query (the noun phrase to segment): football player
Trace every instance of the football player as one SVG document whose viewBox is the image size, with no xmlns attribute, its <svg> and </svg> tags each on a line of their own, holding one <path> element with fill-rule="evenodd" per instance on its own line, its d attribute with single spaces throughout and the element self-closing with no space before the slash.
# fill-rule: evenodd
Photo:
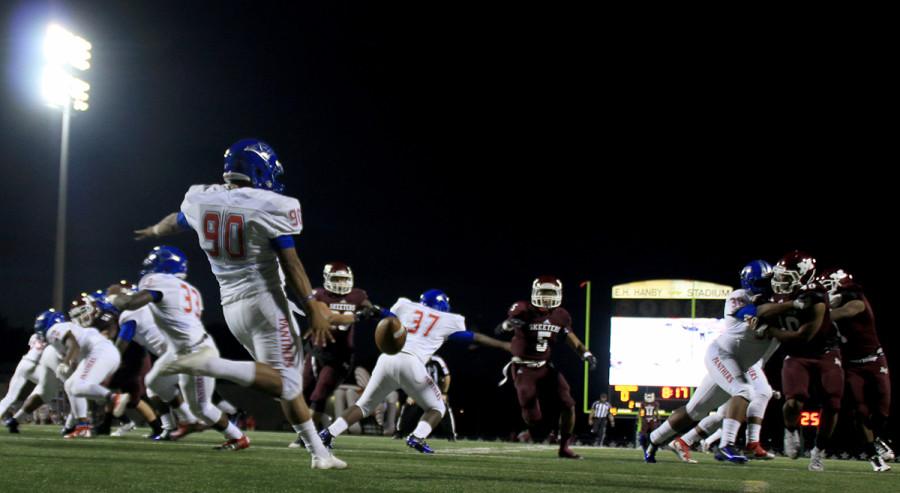
<svg viewBox="0 0 900 493">
<path fill-rule="evenodd" d="M 306 355 L 303 370 L 304 395 L 313 413 L 314 420 L 319 427 L 324 427 L 324 411 L 328 400 L 350 371 L 352 363 L 354 325 L 345 323 L 331 325 L 331 333 L 334 341 L 329 341 L 324 344 L 313 344 L 311 353 Z M 354 276 L 350 266 L 342 262 L 333 262 L 325 265 L 323 273 L 324 285 L 313 290 L 314 299 L 326 304 L 332 312 L 353 317 L 358 312 L 367 313 L 373 306 L 364 290 L 354 287 Z M 303 438 L 299 436 L 292 446 L 296 446 Z"/>
<path fill-rule="evenodd" d="M 111 341 L 104 333 L 111 330 L 109 323 L 116 315 L 85 293 L 81 296 L 72 302 L 69 312 L 69 318 L 74 322 L 63 322 L 55 324 L 47 331 L 47 341 L 59 353 L 61 361 L 55 372 L 58 378 L 65 381 L 64 387 L 69 399 L 73 414 L 76 418 L 77 424 L 74 431 L 64 437 L 69 438 L 88 438 L 92 436 L 91 424 L 88 418 L 88 399 L 112 404 L 114 417 L 122 416 L 130 399 L 130 394 L 114 392 L 101 384 L 117 370 L 121 361 L 120 355 Z"/>
<path fill-rule="evenodd" d="M 655 400 L 655 393 L 644 393 L 644 401 L 640 408 L 641 429 L 640 433 L 641 437 L 640 440 L 643 444 L 648 440 L 649 434 L 659 426 L 660 420 L 660 410 L 659 405 Z"/>
<path fill-rule="evenodd" d="M 167 352 L 156 361 L 154 375 L 165 375 L 167 366 L 180 356 L 204 352 L 218 358 L 218 350 L 213 340 L 206 331 L 201 320 L 204 307 L 200 291 L 186 281 L 188 266 L 186 256 L 180 249 L 170 246 L 157 246 L 152 249 L 144 261 L 137 293 L 129 294 L 116 285 L 110 287 L 112 303 L 122 309 L 137 310 L 148 305 L 159 328 L 167 339 Z M 216 448 L 222 450 L 241 450 L 249 447 L 249 438 L 227 419 L 226 415 L 209 401 L 215 388 L 215 379 L 207 376 L 178 374 L 178 383 L 192 413 L 200 418 L 208 425 L 223 433 L 227 441 Z M 166 401 L 174 400 L 170 385 L 164 378 L 160 387 L 155 380 L 149 382 L 155 388 L 154 392 Z"/>
<path fill-rule="evenodd" d="M 7 394 L 0 402 L 0 418 L 6 415 L 8 409 L 17 399 L 22 390 L 28 382 L 37 383 L 36 372 L 41 356 L 47 344 L 41 333 L 36 325 L 35 333 L 31 335 L 28 342 L 29 350 L 23 355 L 18 364 L 12 377 L 9 382 Z"/>
<path fill-rule="evenodd" d="M 831 309 L 831 318 L 837 325 L 841 338 L 841 353 L 843 357 L 846 386 L 851 401 L 854 406 L 854 416 L 859 433 L 865 444 L 865 452 L 875 472 L 883 472 L 891 469 L 886 462 L 894 459 L 894 453 L 882 438 L 890 411 L 890 381 L 887 362 L 877 334 L 873 310 L 861 286 L 855 282 L 851 274 L 842 269 L 830 269 L 817 276 L 817 281 L 828 290 Z"/>
<path fill-rule="evenodd" d="M 759 317 L 769 322 L 764 334 L 780 342 L 786 354 L 782 369 L 782 381 L 785 400 L 783 411 L 785 430 L 785 454 L 796 460 L 800 453 L 799 420 L 804 404 L 809 398 L 809 390 L 814 378 L 818 378 L 822 392 L 823 404 L 821 423 L 817 433 L 815 446 L 811 451 L 808 469 L 812 471 L 823 471 L 825 450 L 836 427 L 844 386 L 844 375 L 837 331 L 831 321 L 827 291 L 820 285 L 813 283 L 816 269 L 816 259 L 808 253 L 793 251 L 784 256 L 773 268 L 772 288 L 775 294 L 775 303 L 769 304 L 786 308 L 776 316 Z"/>
<path fill-rule="evenodd" d="M 509 309 L 506 320 L 497 327 L 498 332 L 512 333 L 511 350 L 513 357 L 509 364 L 523 418 L 535 440 L 540 441 L 535 428 L 542 423 L 541 399 L 556 399 L 560 404 L 560 435 L 558 457 L 576 459 L 582 458 L 569 449 L 575 422 L 575 403 L 566 379 L 549 361 L 554 346 L 562 337 L 583 361 L 587 361 L 592 369 L 596 368 L 597 360 L 572 331 L 572 320 L 568 311 L 562 307 L 563 289 L 562 282 L 554 276 L 540 276 L 532 282 L 531 302 L 518 301 Z"/>
<path fill-rule="evenodd" d="M 740 464 L 748 460 L 734 444 L 736 435 L 750 408 L 751 401 L 755 403 L 752 414 L 761 419 L 771 394 L 754 390 L 754 376 L 760 377 L 752 368 L 768 359 L 777 348 L 777 344 L 762 335 L 757 326 L 759 318 L 777 315 L 791 308 L 790 302 L 784 305 L 765 303 L 767 290 L 765 286 L 771 281 L 772 266 L 763 260 L 756 260 L 743 267 L 741 274 L 742 289 L 731 292 L 725 304 L 725 329 L 708 348 L 704 358 L 707 374 L 685 407 L 676 410 L 666 421 L 650 434 L 649 439 L 642 444 L 645 462 L 654 463 L 656 450 L 670 441 L 678 434 L 688 431 L 715 409 L 727 402 L 723 424 L 722 443 L 715 458 Z M 673 448 L 684 461 L 686 449 L 677 442 Z M 752 439 L 759 429 L 755 427 L 750 431 Z"/>
<path fill-rule="evenodd" d="M 211 351 L 200 351 L 178 358 L 167 366 L 166 373 L 187 373 L 229 380 L 246 387 L 253 387 L 281 400 L 283 412 L 296 431 L 301 434 L 312 455 L 311 467 L 317 469 L 345 468 L 347 464 L 336 458 L 321 444 L 301 389 L 301 349 L 296 342 L 299 332 L 290 310 L 284 287 L 285 279 L 309 316 L 313 342 L 319 344 L 331 339 L 331 313 L 326 304 L 314 299 L 311 285 L 295 248 L 294 237 L 302 231 L 301 208 L 297 199 L 282 195 L 285 187 L 277 180 L 284 170 L 272 147 L 258 139 L 242 139 L 229 146 L 224 155 L 224 184 L 191 186 L 186 193 L 179 212 L 172 213 L 153 226 L 136 231 L 137 239 L 154 238 L 186 231 L 195 232 L 220 286 L 222 308 L 229 329 L 256 361 L 236 361 L 220 358 Z"/>
<path fill-rule="evenodd" d="M 56 324 L 66 321 L 64 314 L 51 309 L 39 314 L 34 323 L 35 336 L 44 343 L 38 363 L 33 372 L 36 385 L 32 392 L 26 399 L 21 408 L 9 419 L 4 422 L 11 433 L 18 433 L 19 420 L 36 410 L 45 403 L 49 403 L 56 396 L 61 385 L 60 381 L 54 373 L 60 361 L 58 352 L 51 345 L 46 344 L 46 334 L 49 328 Z"/>
<path fill-rule="evenodd" d="M 393 355 L 381 354 L 362 395 L 358 401 L 330 426 L 321 432 L 322 442 L 331 447 L 335 437 L 343 433 L 349 427 L 371 414 L 390 392 L 402 388 L 425 412 L 415 429 L 407 438 L 407 445 L 423 453 L 434 453 L 425 440 L 442 419 L 446 411 L 441 391 L 428 373 L 425 364 L 447 339 L 502 348 L 506 347 L 505 343 L 478 333 L 467 331 L 464 316 L 450 312 L 450 301 L 448 296 L 440 290 L 433 289 L 421 294 L 419 304 L 405 298 L 399 298 L 386 315 L 396 318 L 407 331 L 406 341 L 401 351 Z"/>
</svg>

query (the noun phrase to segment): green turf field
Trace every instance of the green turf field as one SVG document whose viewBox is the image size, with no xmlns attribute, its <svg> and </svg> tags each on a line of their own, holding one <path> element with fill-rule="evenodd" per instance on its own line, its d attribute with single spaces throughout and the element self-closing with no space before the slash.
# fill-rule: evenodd
<svg viewBox="0 0 900 493">
<path fill-rule="evenodd" d="M 660 453 L 660 464 L 644 464 L 635 450 L 576 448 L 586 460 L 568 462 L 556 458 L 555 447 L 493 442 L 463 441 L 451 444 L 443 440 L 431 441 L 439 453 L 426 457 L 405 447 L 401 441 L 386 438 L 347 436 L 338 438 L 336 454 L 350 464 L 350 469 L 342 471 L 311 471 L 306 450 L 285 447 L 294 437 L 287 433 L 251 432 L 252 448 L 237 452 L 212 451 L 211 446 L 221 441 L 218 434 L 207 431 L 176 443 L 154 443 L 140 437 L 148 430 L 137 429 L 125 438 L 106 437 L 71 441 L 60 439 L 55 426 L 23 426 L 21 435 L 0 434 L 0 492 L 58 492 L 98 491 L 147 492 L 249 491 L 270 492 L 293 491 L 477 492 L 572 491 L 694 491 L 698 492 L 739 491 L 810 491 L 844 493 L 900 492 L 900 470 L 875 475 L 865 461 L 826 461 L 826 473 L 812 473 L 806 470 L 808 460 L 779 459 L 742 466 L 716 463 L 710 455 L 698 454 L 699 465 L 681 464 L 672 453 Z"/>
</svg>

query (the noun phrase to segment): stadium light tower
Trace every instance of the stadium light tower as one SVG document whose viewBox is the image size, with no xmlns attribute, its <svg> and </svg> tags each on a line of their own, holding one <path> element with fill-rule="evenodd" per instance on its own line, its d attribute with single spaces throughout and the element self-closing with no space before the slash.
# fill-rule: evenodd
<svg viewBox="0 0 900 493">
<path fill-rule="evenodd" d="M 90 84 L 73 75 L 72 71 L 83 72 L 90 68 L 91 50 L 91 43 L 56 24 L 50 24 L 46 30 L 43 47 L 45 63 L 42 81 L 42 92 L 45 100 L 49 106 L 61 109 L 62 114 L 60 168 L 53 294 L 53 304 L 56 309 L 64 309 L 63 302 L 65 263 L 67 181 L 69 134 L 71 110 L 86 111 L 88 107 Z"/>
</svg>

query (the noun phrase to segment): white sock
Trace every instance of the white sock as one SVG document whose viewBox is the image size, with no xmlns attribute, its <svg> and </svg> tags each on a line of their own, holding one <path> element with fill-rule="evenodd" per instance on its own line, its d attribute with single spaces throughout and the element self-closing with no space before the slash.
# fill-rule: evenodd
<svg viewBox="0 0 900 493">
<path fill-rule="evenodd" d="M 23 419 L 27 413 L 24 410 L 24 408 L 20 408 L 13 416 L 14 419 L 18 421 L 19 420 Z"/>
<path fill-rule="evenodd" d="M 761 429 L 761 424 L 757 424 L 749 423 L 747 426 L 747 433 L 746 442 L 748 443 L 759 442 Z"/>
<path fill-rule="evenodd" d="M 71 428 L 75 426 L 76 420 L 75 415 L 71 413 L 67 415 L 64 426 L 67 428 Z"/>
<path fill-rule="evenodd" d="M 224 413 L 230 415 L 236 414 L 237 410 L 229 401 L 222 399 L 216 406 Z"/>
<path fill-rule="evenodd" d="M 229 422 L 227 428 L 223 432 L 227 439 L 238 439 L 243 436 L 243 432 L 236 426 L 233 423 Z"/>
<path fill-rule="evenodd" d="M 701 439 L 700 435 L 697 431 L 697 428 L 695 427 L 681 437 L 684 442 L 689 446 L 693 445 L 697 441 Z"/>
<path fill-rule="evenodd" d="M 737 435 L 741 425 L 741 423 L 737 420 L 729 418 L 725 418 L 722 425 L 722 437 L 720 441 L 720 447 L 724 447 L 735 443 Z"/>
<path fill-rule="evenodd" d="M 413 432 L 412 435 L 417 438 L 423 439 L 427 438 L 430 434 L 432 430 L 432 426 L 423 420 L 419 422 L 417 426 Z"/>
<path fill-rule="evenodd" d="M 179 406 L 171 408 L 177 419 L 180 423 L 189 424 L 193 424 L 197 423 L 197 419 L 190 410 L 188 405 L 186 402 L 182 402 Z"/>
<path fill-rule="evenodd" d="M 328 431 L 334 436 L 338 436 L 347 430 L 349 426 L 342 416 L 336 420 L 328 427 Z"/>
<path fill-rule="evenodd" d="M 208 375 L 216 378 L 229 380 L 245 387 L 252 385 L 255 381 L 256 363 L 252 361 L 236 361 L 219 358 L 212 358 L 205 364 L 208 371 Z"/>
<path fill-rule="evenodd" d="M 722 430 L 721 428 L 717 429 L 714 433 L 704 440 L 708 445 L 710 445 L 720 440 L 722 434 Z"/>
<path fill-rule="evenodd" d="M 330 452 L 325 447 L 322 443 L 313 423 L 312 418 L 300 424 L 301 430 L 298 432 L 312 455 L 319 458 L 327 458 L 331 456 Z"/>
<path fill-rule="evenodd" d="M 652 432 L 651 431 L 650 438 L 651 442 L 655 445 L 664 445 L 673 439 L 676 435 L 676 433 L 668 421 L 666 421 Z"/>
<path fill-rule="evenodd" d="M 175 426 L 174 425 L 173 419 L 170 413 L 167 413 L 160 416 L 161 425 L 163 429 L 168 430 L 174 430 Z"/>
</svg>

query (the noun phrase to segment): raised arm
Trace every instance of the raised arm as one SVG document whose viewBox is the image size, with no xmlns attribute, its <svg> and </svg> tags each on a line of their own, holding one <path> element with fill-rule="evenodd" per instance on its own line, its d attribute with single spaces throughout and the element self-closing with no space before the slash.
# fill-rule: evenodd
<svg viewBox="0 0 900 493">
<path fill-rule="evenodd" d="M 172 235 L 187 230 L 186 224 L 181 222 L 184 219 L 179 220 L 179 213 L 173 212 L 165 217 L 156 224 L 140 229 L 134 231 L 135 239 L 138 241 Z"/>
</svg>

